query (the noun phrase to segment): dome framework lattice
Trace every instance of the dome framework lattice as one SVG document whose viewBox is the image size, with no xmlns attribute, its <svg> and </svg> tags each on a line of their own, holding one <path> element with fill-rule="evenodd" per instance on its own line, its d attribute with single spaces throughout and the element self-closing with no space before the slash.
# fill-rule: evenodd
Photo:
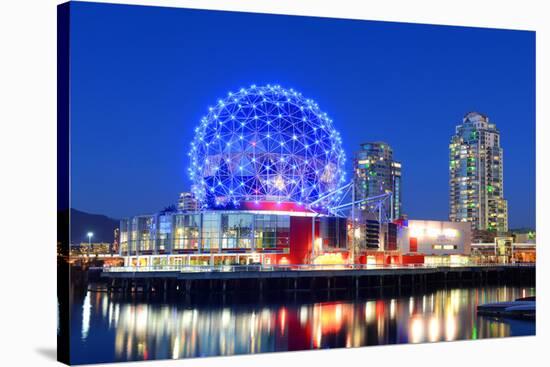
<svg viewBox="0 0 550 367">
<path fill-rule="evenodd" d="M 195 131 L 195 136 L 191 144 L 189 173 L 193 184 L 193 191 L 204 207 L 238 207 L 241 202 L 260 201 L 293 202 L 299 205 L 307 205 L 340 186 L 345 180 L 344 168 L 345 157 L 339 133 L 334 129 L 332 121 L 313 100 L 304 98 L 300 93 L 292 89 L 287 90 L 277 85 L 253 86 L 228 95 L 210 108 Z M 333 195 L 319 205 L 327 207 L 339 197 Z"/>
</svg>

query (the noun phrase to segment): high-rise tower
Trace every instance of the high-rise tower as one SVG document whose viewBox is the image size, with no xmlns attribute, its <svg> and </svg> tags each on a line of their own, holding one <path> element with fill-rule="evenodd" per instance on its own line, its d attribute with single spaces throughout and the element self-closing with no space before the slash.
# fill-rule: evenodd
<svg viewBox="0 0 550 367">
<path fill-rule="evenodd" d="M 463 119 L 462 124 L 458 125 L 450 143 L 450 220 L 460 222 L 471 222 L 474 233 L 474 240 L 481 241 L 486 240 L 487 236 L 508 232 L 508 216 L 507 203 L 503 195 L 503 151 L 500 145 L 500 134 L 495 125 L 489 122 L 489 118 L 476 112 L 469 112 Z"/>
<path fill-rule="evenodd" d="M 198 202 L 193 193 L 191 192 L 181 192 L 179 196 L 177 207 L 179 211 L 190 212 L 197 211 L 199 208 Z"/>
<path fill-rule="evenodd" d="M 355 153 L 354 160 L 355 201 L 389 192 L 392 192 L 391 200 L 384 203 L 384 209 L 387 215 L 391 220 L 399 218 L 402 214 L 401 193 L 401 163 L 393 160 L 393 152 L 391 148 L 387 143 L 381 142 L 370 142 L 361 144 L 361 150 Z"/>
</svg>

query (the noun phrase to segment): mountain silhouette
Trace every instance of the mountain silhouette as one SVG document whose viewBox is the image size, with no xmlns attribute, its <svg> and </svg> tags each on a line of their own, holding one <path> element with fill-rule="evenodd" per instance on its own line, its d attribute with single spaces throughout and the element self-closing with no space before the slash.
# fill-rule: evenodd
<svg viewBox="0 0 550 367">
<path fill-rule="evenodd" d="M 71 230 L 70 235 L 72 244 L 79 244 L 82 242 L 88 242 L 87 232 L 93 232 L 92 242 L 103 242 L 112 243 L 114 240 L 114 230 L 119 227 L 119 220 L 108 217 L 104 215 L 88 213 L 72 208 L 70 210 L 70 218 Z"/>
</svg>

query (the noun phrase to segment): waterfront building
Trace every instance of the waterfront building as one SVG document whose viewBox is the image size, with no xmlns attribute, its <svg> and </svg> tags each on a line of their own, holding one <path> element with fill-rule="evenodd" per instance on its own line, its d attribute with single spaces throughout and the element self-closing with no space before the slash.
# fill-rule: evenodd
<svg viewBox="0 0 550 367">
<path fill-rule="evenodd" d="M 185 212 L 182 206 L 178 212 L 164 212 L 123 219 L 120 224 L 120 254 L 125 257 L 125 265 L 209 265 L 232 264 L 292 264 L 342 262 L 347 260 L 347 218 L 339 216 L 332 210 L 332 205 L 339 202 L 341 193 L 337 190 L 345 183 L 345 158 L 339 133 L 334 129 L 332 121 L 313 100 L 304 98 L 299 92 L 277 86 L 268 85 L 245 88 L 228 95 L 209 108 L 208 112 L 195 130 L 195 137 L 191 143 L 189 172 L 194 197 L 198 202 L 198 212 Z"/>
<path fill-rule="evenodd" d="M 463 258 L 470 255 L 472 237 L 471 224 L 464 222 L 436 221 L 430 220 L 407 220 L 398 222 L 398 227 L 397 246 L 401 254 L 418 255 L 425 258 L 425 262 L 429 263 L 431 262 L 444 263 L 453 260 Z"/>
<path fill-rule="evenodd" d="M 355 153 L 353 164 L 354 176 L 355 200 L 359 200 L 391 192 L 392 196 L 384 205 L 383 209 L 390 220 L 394 220 L 402 216 L 401 175 L 401 163 L 393 159 L 393 150 L 386 142 L 368 142 L 361 145 L 361 149 Z M 365 203 L 359 209 L 366 210 Z"/>
<path fill-rule="evenodd" d="M 490 240 L 497 235 L 504 234 L 508 231 L 508 215 L 507 202 L 504 198 L 503 171 L 503 150 L 500 144 L 500 134 L 494 123 L 490 123 L 489 118 L 476 112 L 470 112 L 463 117 L 463 122 L 457 126 L 450 142 L 450 179 L 449 183 L 450 195 L 450 208 L 449 219 L 454 222 L 467 222 L 471 224 L 475 243 Z"/>
<path fill-rule="evenodd" d="M 125 257 L 128 265 L 194 265 L 251 264 L 255 263 L 272 264 L 299 264 L 313 262 L 312 255 L 316 257 L 326 253 L 339 253 L 343 259 L 347 258 L 346 219 L 332 216 L 315 217 L 316 214 L 298 211 L 260 210 L 215 210 L 193 213 L 173 213 L 145 215 L 121 220 L 121 256 Z M 312 220 L 315 220 L 315 247 L 312 254 Z"/>
<path fill-rule="evenodd" d="M 517 243 L 506 237 L 495 237 L 494 242 L 482 243 L 472 243 L 472 247 L 471 258 L 473 262 L 482 263 L 536 263 L 536 243 Z"/>
<path fill-rule="evenodd" d="M 199 208 L 198 200 L 197 200 L 192 192 L 181 192 L 179 196 L 178 203 L 177 207 L 178 211 L 187 212 L 193 212 L 198 210 Z"/>
</svg>

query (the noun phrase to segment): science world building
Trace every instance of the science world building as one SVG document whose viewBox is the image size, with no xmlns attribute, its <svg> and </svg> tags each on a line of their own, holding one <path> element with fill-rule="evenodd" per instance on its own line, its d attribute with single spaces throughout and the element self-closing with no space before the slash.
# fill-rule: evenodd
<svg viewBox="0 0 550 367">
<path fill-rule="evenodd" d="M 332 121 L 314 101 L 303 96 L 299 92 L 276 85 L 253 86 L 229 93 L 211 106 L 196 128 L 189 152 L 189 176 L 193 183 L 192 190 L 198 204 L 196 210 L 165 212 L 122 219 L 120 230 L 120 255 L 124 256 L 126 265 L 168 265 L 275 264 L 336 263 L 346 261 L 348 254 L 348 224 L 346 218 L 335 215 L 333 208 L 341 198 L 339 189 L 346 181 L 344 169 L 345 157 L 340 136 Z"/>
</svg>

